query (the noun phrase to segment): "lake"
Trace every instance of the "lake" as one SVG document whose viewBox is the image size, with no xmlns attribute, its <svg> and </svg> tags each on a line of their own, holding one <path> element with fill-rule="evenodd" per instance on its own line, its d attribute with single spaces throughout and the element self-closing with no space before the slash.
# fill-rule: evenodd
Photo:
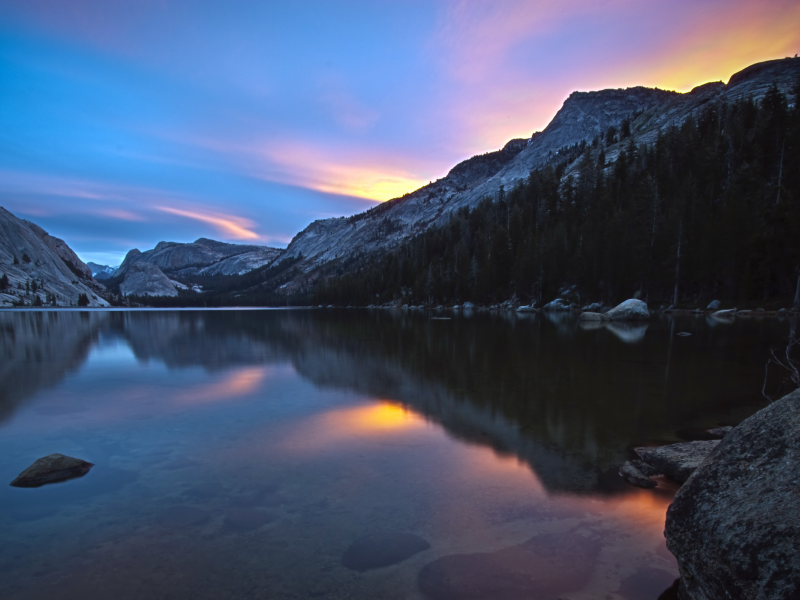
<svg viewBox="0 0 800 600">
<path fill-rule="evenodd" d="M 425 598 L 429 599 L 504 598 L 647 600 L 672 597 L 669 589 L 679 573 L 663 539 L 665 512 L 677 488 L 663 479 L 655 490 L 641 490 L 623 483 L 616 471 L 634 446 L 694 439 L 709 427 L 736 424 L 767 404 L 761 392 L 769 349 L 785 347 L 791 323 L 778 317 L 721 322 L 705 317 L 654 317 L 647 324 L 583 327 L 570 315 L 325 309 L 321 310 L 111 311 L 5 311 L 0 314 L 0 492 L 0 596 L 6 599 Z M 96 464 L 83 478 L 31 490 L 6 485 L 36 459 L 50 453 L 64 453 Z M 780 373 L 772 371 L 766 387 L 773 399 L 780 395 Z"/>
</svg>

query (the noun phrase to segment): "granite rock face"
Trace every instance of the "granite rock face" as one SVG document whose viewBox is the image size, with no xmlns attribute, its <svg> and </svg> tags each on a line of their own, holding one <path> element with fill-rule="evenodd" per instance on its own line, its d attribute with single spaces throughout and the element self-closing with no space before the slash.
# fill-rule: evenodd
<svg viewBox="0 0 800 600">
<path fill-rule="evenodd" d="M 179 275 L 226 275 L 241 274 L 270 263 L 281 254 L 282 250 L 263 246 L 231 244 L 199 237 L 194 243 L 159 242 L 153 249 L 142 252 L 137 249 L 130 250 L 116 274 L 124 277 L 134 264 L 147 263 L 154 265 L 164 272 Z"/>
<path fill-rule="evenodd" d="M 82 460 L 59 454 L 50 454 L 37 460 L 10 483 L 11 486 L 28 488 L 39 487 L 46 484 L 59 482 L 84 476 L 92 468 L 93 464 Z"/>
<path fill-rule="evenodd" d="M 695 470 L 701 465 L 720 442 L 719 440 L 710 440 L 679 443 L 664 446 L 649 448 L 634 448 L 636 452 L 644 462 L 654 467 L 664 474 L 681 483 L 686 482 Z"/>
<path fill-rule="evenodd" d="M 741 600 L 787 600 L 800 598 L 800 562 L 798 558 L 798 540 L 800 536 L 800 389 L 754 414 L 726 435 L 710 458 L 701 465 L 678 492 L 667 514 L 665 533 L 668 548 L 677 558 L 681 574 L 681 598 L 688 600 L 712 600 L 734 598 Z"/>
<path fill-rule="evenodd" d="M 50 296 L 55 299 L 58 306 L 76 305 L 80 294 L 86 294 L 91 307 L 110 306 L 101 294 L 106 292 L 104 287 L 92 279 L 91 271 L 78 257 L 63 240 L 50 235 L 37 225 L 19 218 L 0 207 L 0 273 L 8 276 L 12 289 L 0 294 L 0 308 L 22 300 L 27 305 L 33 304 L 36 295 L 44 304 Z M 18 289 L 35 280 L 40 284 L 36 293 L 28 293 Z"/>
<path fill-rule="evenodd" d="M 614 308 L 605 313 L 606 317 L 612 320 L 644 320 L 649 319 L 650 315 L 646 303 L 640 300 L 634 299 L 630 299 L 623 302 Z"/>
<path fill-rule="evenodd" d="M 133 295 L 140 296 L 177 296 L 178 292 L 175 286 L 157 266 L 153 264 L 145 262 L 138 262 L 129 266 L 125 273 L 125 279 L 120 285 L 120 292 L 125 296 Z"/>
</svg>

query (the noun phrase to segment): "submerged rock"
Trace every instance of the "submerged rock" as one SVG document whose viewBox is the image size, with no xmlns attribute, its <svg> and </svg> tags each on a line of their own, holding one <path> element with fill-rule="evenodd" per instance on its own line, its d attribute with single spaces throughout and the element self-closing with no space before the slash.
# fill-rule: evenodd
<svg viewBox="0 0 800 600">
<path fill-rule="evenodd" d="M 668 548 L 677 558 L 681 574 L 681 597 L 690 600 L 709 600 L 733 598 L 744 600 L 785 600 L 800 598 L 800 565 L 797 542 L 800 533 L 800 389 L 758 412 L 729 432 L 719 444 L 711 459 L 705 462 L 678 492 L 667 513 L 665 532 Z"/>
<path fill-rule="evenodd" d="M 10 485 L 16 487 L 39 487 L 46 484 L 59 482 L 84 476 L 95 465 L 86 461 L 59 454 L 50 454 L 37 460 L 13 480 Z"/>
<path fill-rule="evenodd" d="M 606 313 L 609 318 L 613 320 L 642 320 L 649 319 L 650 315 L 646 303 L 640 300 L 634 299 L 630 299 L 621 303 Z"/>
<path fill-rule="evenodd" d="M 619 469 L 619 475 L 634 486 L 640 487 L 646 489 L 656 487 L 657 483 L 652 479 L 643 473 L 630 461 L 626 461 Z"/>
<path fill-rule="evenodd" d="M 681 483 L 686 481 L 716 447 L 720 443 L 719 440 L 709 440 L 678 443 L 660 447 L 644 448 L 635 448 L 635 451 L 643 461 L 658 469 L 664 474 Z"/>
<path fill-rule="evenodd" d="M 368 535 L 357 539 L 347 548 L 342 557 L 342 565 L 353 570 L 362 571 L 377 568 L 384 567 L 401 562 L 419 552 L 429 549 L 430 545 L 425 539 L 413 534 L 402 532 L 385 532 Z"/>
<path fill-rule="evenodd" d="M 418 585 L 423 594 L 433 600 L 462 600 L 488 598 L 495 600 L 520 600 L 532 598 L 558 598 L 560 594 L 581 590 L 592 576 L 600 547 L 599 542 L 572 532 L 567 533 L 539 535 L 522 544 L 502 549 L 492 553 L 456 554 L 442 557 L 426 565 L 418 573 Z"/>
</svg>

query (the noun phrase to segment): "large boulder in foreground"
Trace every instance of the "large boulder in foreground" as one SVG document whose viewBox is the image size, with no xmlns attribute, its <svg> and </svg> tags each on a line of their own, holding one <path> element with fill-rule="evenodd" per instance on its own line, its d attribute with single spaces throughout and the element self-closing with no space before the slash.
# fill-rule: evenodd
<svg viewBox="0 0 800 600">
<path fill-rule="evenodd" d="M 9 484 L 15 487 L 39 487 L 46 484 L 59 482 L 85 475 L 95 465 L 85 461 L 60 454 L 50 454 L 37 460 Z"/>
<path fill-rule="evenodd" d="M 706 462 L 701 465 L 678 492 L 667 513 L 665 534 L 668 548 L 677 558 L 682 577 L 681 597 L 688 600 L 710 600 L 735 598 L 741 600 L 786 600 L 800 598 L 800 563 L 798 551 L 800 536 L 800 389 L 760 411 L 729 432 Z"/>
<path fill-rule="evenodd" d="M 628 299 L 606 313 L 607 317 L 612 320 L 644 320 L 649 319 L 650 315 L 646 303 L 640 300 L 634 299 Z"/>
</svg>

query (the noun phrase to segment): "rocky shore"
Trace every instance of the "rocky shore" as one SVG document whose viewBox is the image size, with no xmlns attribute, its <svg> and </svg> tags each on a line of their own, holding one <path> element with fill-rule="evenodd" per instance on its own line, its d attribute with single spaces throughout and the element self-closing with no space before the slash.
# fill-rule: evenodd
<svg viewBox="0 0 800 600">
<path fill-rule="evenodd" d="M 681 577 L 678 596 L 683 600 L 787 600 L 800 598 L 800 556 L 797 543 L 800 533 L 800 390 L 796 390 L 753 415 L 734 428 L 722 428 L 708 432 L 722 439 L 681 443 L 653 448 L 635 448 L 639 459 L 626 462 L 620 469 L 620 475 L 633 485 L 646 488 L 656 486 L 653 476 L 665 475 L 682 484 L 667 512 L 665 532 L 668 547 L 678 560 Z"/>
</svg>

